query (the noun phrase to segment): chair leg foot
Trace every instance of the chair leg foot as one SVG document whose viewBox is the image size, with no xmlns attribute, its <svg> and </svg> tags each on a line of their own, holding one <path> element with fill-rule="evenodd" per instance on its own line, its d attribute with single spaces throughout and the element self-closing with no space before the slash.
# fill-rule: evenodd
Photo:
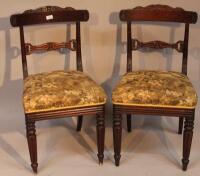
<svg viewBox="0 0 200 176">
<path fill-rule="evenodd" d="M 122 121 L 121 114 L 119 114 L 115 113 L 115 109 L 114 108 L 113 115 L 113 132 L 114 152 L 115 165 L 118 166 L 119 166 L 121 155 L 120 156 L 121 150 L 121 144 L 122 128 Z"/>
<path fill-rule="evenodd" d="M 182 134 L 183 128 L 183 122 L 184 118 L 183 117 L 179 117 L 179 125 L 178 134 Z"/>
<path fill-rule="evenodd" d="M 185 171 L 187 170 L 187 165 L 188 167 L 189 160 L 186 160 L 182 159 L 182 170 Z"/>
<path fill-rule="evenodd" d="M 37 173 L 38 164 L 37 161 L 37 143 L 36 136 L 35 121 L 34 121 L 27 119 L 26 120 L 26 129 L 27 137 L 29 152 L 30 153 L 31 165 L 32 168 L 34 173 Z"/>
<path fill-rule="evenodd" d="M 192 141 L 193 136 L 194 120 L 194 116 L 189 116 L 191 117 L 186 117 L 185 120 L 184 126 L 183 143 L 183 155 L 182 164 L 182 168 L 185 172 L 187 169 L 187 168 L 189 161 L 190 152 Z"/>
<path fill-rule="evenodd" d="M 33 172 L 37 174 L 38 164 L 31 164 L 31 165 Z"/>
<path fill-rule="evenodd" d="M 119 166 L 120 162 L 121 155 L 114 155 L 115 163 L 116 166 Z"/>
<path fill-rule="evenodd" d="M 101 155 L 97 154 L 100 166 L 102 164 L 103 164 L 104 155 Z"/>
<path fill-rule="evenodd" d="M 81 131 L 82 126 L 83 116 L 78 116 L 77 125 L 77 129 L 75 130 L 80 131 Z"/>
<path fill-rule="evenodd" d="M 132 131 L 131 122 L 131 114 L 127 114 L 127 131 L 130 132 Z"/>
<path fill-rule="evenodd" d="M 104 154 L 104 148 L 105 132 L 105 119 L 104 112 L 97 114 L 97 127 L 96 125 L 97 131 L 97 143 L 98 153 L 97 155 L 99 160 L 99 164 L 103 164 Z"/>
</svg>

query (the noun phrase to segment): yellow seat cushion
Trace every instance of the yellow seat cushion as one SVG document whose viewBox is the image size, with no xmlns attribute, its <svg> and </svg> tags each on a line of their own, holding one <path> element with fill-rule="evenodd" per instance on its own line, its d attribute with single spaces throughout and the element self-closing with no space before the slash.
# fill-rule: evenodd
<svg viewBox="0 0 200 176">
<path fill-rule="evenodd" d="M 161 107 L 186 108 L 191 109 L 195 107 L 197 103 L 197 95 L 194 89 L 187 76 L 177 72 L 151 71 L 136 71 L 134 72 L 130 72 L 124 75 L 119 83 L 113 91 L 112 98 L 113 104 L 126 105 L 146 106 Z"/>
<path fill-rule="evenodd" d="M 41 112 L 46 111 L 63 109 L 77 107 L 90 106 L 94 106 L 98 105 L 105 104 L 106 100 L 106 96 L 103 89 L 99 86 L 90 78 L 82 72 L 76 71 L 67 71 L 69 72 L 61 71 L 53 71 L 55 72 L 43 73 L 28 76 L 24 81 L 24 85 L 23 100 L 25 113 Z"/>
</svg>

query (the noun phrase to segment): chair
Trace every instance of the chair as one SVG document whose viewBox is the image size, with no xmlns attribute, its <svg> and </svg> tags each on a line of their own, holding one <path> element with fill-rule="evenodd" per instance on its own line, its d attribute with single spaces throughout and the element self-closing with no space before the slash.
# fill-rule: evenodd
<svg viewBox="0 0 200 176">
<path fill-rule="evenodd" d="M 103 89 L 99 86 L 89 77 L 83 73 L 81 50 L 80 22 L 88 21 L 89 17 L 89 14 L 87 10 L 76 10 L 70 7 L 64 8 L 53 6 L 47 6 L 32 10 L 28 10 L 21 14 L 12 15 L 10 19 L 12 26 L 19 27 L 20 33 L 22 60 L 24 84 L 23 100 L 26 124 L 26 128 L 28 144 L 30 155 L 32 170 L 37 173 L 38 162 L 37 161 L 37 147 L 35 121 L 55 119 L 70 116 L 78 116 L 77 131 L 81 130 L 83 115 L 95 115 L 97 120 L 97 138 L 98 154 L 99 164 L 103 163 L 104 154 L 104 137 L 105 133 L 104 114 L 106 100 L 106 96 Z M 68 49 L 72 51 L 76 51 L 76 55 L 77 71 L 66 71 L 62 70 L 42 73 L 31 75 L 28 74 L 27 60 L 26 56 L 36 52 L 39 54 L 44 51 L 60 50 L 58 49 Z M 76 39 L 73 39 L 67 42 L 59 43 L 51 42 L 39 45 L 33 45 L 30 43 L 25 43 L 24 34 L 24 27 L 31 25 L 53 24 L 62 23 L 74 23 L 76 26 Z"/>
<path fill-rule="evenodd" d="M 113 127 L 114 151 L 115 165 L 118 166 L 120 161 L 122 126 L 122 114 L 127 114 L 127 128 L 130 133 L 131 129 L 131 114 L 174 116 L 179 117 L 179 134 L 182 134 L 183 122 L 184 119 L 183 151 L 182 168 L 185 171 L 189 162 L 189 157 L 192 140 L 193 132 L 195 109 L 197 102 L 197 95 L 187 76 L 187 63 L 188 51 L 189 27 L 191 23 L 196 23 L 197 19 L 197 15 L 195 12 L 185 11 L 181 8 L 173 8 L 169 6 L 161 5 L 152 5 L 145 7 L 137 7 L 133 9 L 121 10 L 120 13 L 120 20 L 127 22 L 127 72 L 122 78 L 114 89 L 112 94 L 113 112 Z M 174 49 L 183 54 L 182 63 L 182 73 L 167 71 L 144 70 L 132 71 L 132 50 L 146 49 L 144 48 L 153 49 L 160 49 L 169 48 Z M 168 22 L 185 23 L 185 29 L 184 40 L 173 43 L 168 43 L 160 41 L 141 42 L 141 41 L 132 38 L 132 31 L 131 26 L 132 22 L 146 22 Z"/>
</svg>

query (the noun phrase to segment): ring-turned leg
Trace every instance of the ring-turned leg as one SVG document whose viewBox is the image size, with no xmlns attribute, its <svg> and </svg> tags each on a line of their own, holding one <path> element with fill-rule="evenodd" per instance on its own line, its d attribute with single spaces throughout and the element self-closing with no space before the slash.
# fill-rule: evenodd
<svg viewBox="0 0 200 176">
<path fill-rule="evenodd" d="M 77 131 L 80 131 L 82 127 L 83 116 L 78 116 L 77 125 Z"/>
<path fill-rule="evenodd" d="M 34 173 L 37 173 L 38 164 L 37 161 L 37 145 L 36 136 L 35 121 L 27 119 L 26 120 L 26 129 L 27 137 L 29 152 L 30 153 L 31 165 L 32 168 Z"/>
<path fill-rule="evenodd" d="M 183 128 L 183 124 L 184 118 L 183 117 L 179 117 L 179 125 L 178 134 L 182 134 Z"/>
<path fill-rule="evenodd" d="M 131 132 L 131 114 L 127 114 L 127 131 L 130 132 Z"/>
<path fill-rule="evenodd" d="M 114 109 L 113 114 L 113 132 L 114 152 L 115 165 L 118 166 L 119 166 L 121 156 L 120 152 L 121 154 L 121 144 L 122 128 L 122 123 L 121 114 L 117 113 Z"/>
<path fill-rule="evenodd" d="M 102 113 L 98 113 L 97 116 L 97 127 L 96 125 L 97 131 L 97 143 L 98 153 L 97 155 L 99 160 L 99 164 L 103 164 L 104 154 L 104 148 L 105 132 L 105 116 L 103 111 Z"/>
<path fill-rule="evenodd" d="M 185 172 L 187 169 L 187 167 L 189 162 L 189 158 L 191 146 L 193 134 L 194 122 L 194 116 L 190 117 L 185 117 L 184 129 L 183 140 L 183 151 L 182 168 Z"/>
</svg>

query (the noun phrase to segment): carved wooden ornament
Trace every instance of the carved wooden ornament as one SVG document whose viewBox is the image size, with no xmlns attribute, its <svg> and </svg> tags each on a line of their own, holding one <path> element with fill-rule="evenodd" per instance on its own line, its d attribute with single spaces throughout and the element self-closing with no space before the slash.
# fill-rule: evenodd
<svg viewBox="0 0 200 176">
<path fill-rule="evenodd" d="M 182 41 L 177 41 L 176 43 L 172 43 L 172 44 L 161 41 L 156 41 L 144 42 L 140 42 L 140 41 L 136 39 L 132 39 L 132 48 L 133 50 L 137 50 L 141 48 L 145 48 L 160 49 L 170 48 L 175 49 L 179 52 L 183 52 L 184 44 L 184 42 Z"/>
<path fill-rule="evenodd" d="M 26 55 L 29 55 L 33 53 L 34 52 L 50 51 L 55 50 L 66 48 L 72 51 L 76 51 L 76 40 L 71 40 L 68 42 L 64 42 L 60 43 L 50 42 L 39 45 L 33 45 L 29 43 L 26 43 L 25 45 L 26 51 Z"/>
</svg>

